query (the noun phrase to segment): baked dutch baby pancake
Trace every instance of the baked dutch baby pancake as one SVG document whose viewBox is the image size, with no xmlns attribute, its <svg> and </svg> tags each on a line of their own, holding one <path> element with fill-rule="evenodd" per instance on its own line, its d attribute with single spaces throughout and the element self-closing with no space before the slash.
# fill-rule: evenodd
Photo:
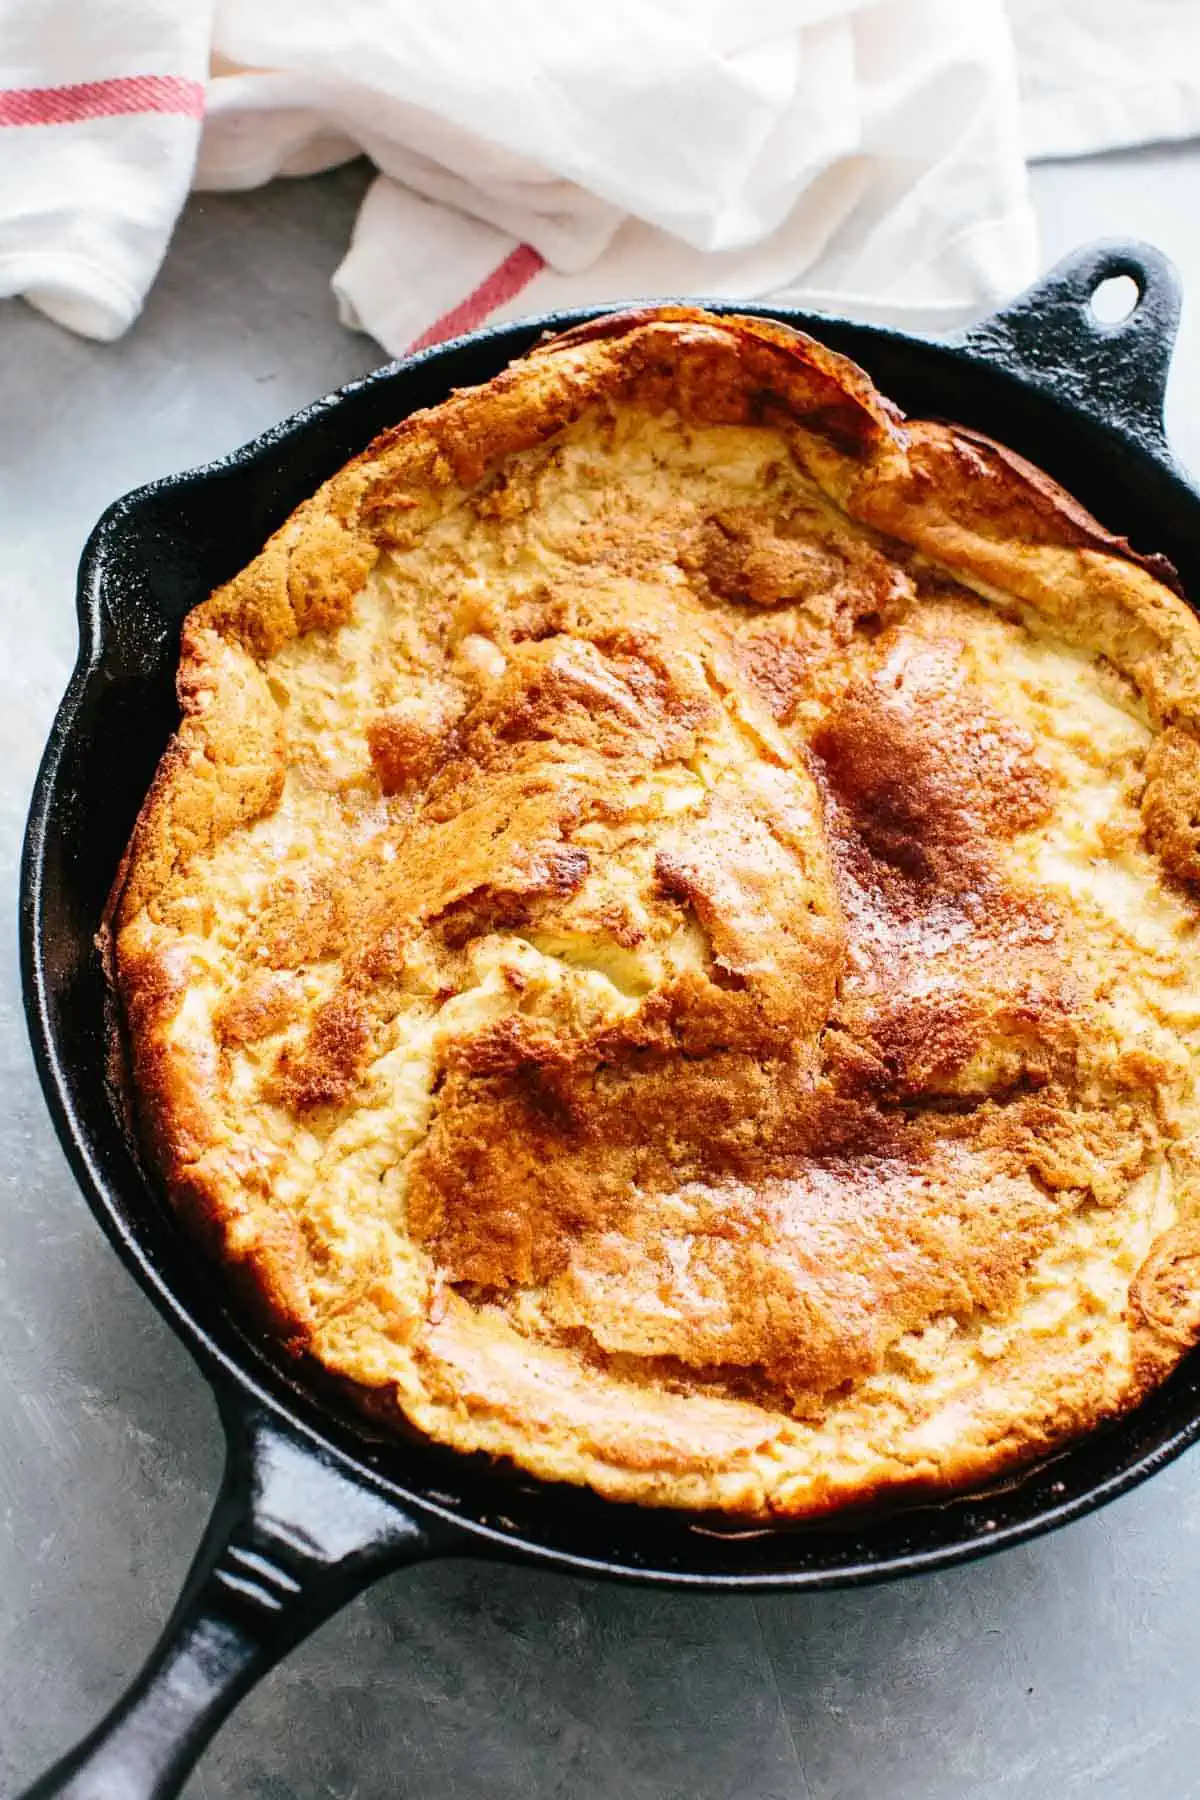
<svg viewBox="0 0 1200 1800">
<path fill-rule="evenodd" d="M 603 319 L 545 343 L 490 382 L 407 419 L 329 481 L 182 629 L 179 730 L 164 755 L 114 889 L 104 939 L 144 1145 L 175 1205 L 275 1332 L 381 1418 L 617 1499 L 774 1518 L 979 1484 L 1120 1413 L 1173 1368 L 1200 1332 L 1200 963 L 1200 629 L 1165 565 L 1112 536 L 1041 471 L 975 432 L 903 417 L 853 364 L 780 325 L 666 306 Z"/>
</svg>

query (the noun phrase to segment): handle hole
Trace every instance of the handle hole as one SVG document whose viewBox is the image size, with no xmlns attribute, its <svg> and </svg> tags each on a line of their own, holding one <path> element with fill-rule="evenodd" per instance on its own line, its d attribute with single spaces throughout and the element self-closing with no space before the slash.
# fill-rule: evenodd
<svg viewBox="0 0 1200 1800">
<path fill-rule="evenodd" d="M 1122 274 L 1105 279 L 1093 291 L 1090 297 L 1091 310 L 1100 323 L 1110 326 L 1118 324 L 1129 318 L 1141 300 L 1142 294 L 1138 284 L 1131 276 Z"/>
</svg>

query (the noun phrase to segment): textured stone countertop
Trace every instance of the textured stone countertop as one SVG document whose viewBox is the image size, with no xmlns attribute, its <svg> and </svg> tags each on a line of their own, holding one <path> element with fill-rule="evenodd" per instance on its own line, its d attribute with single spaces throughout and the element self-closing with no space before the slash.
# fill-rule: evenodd
<svg viewBox="0 0 1200 1800">
<path fill-rule="evenodd" d="M 196 1800 L 335 1796 L 342 1800 L 550 1800 L 976 1800 L 1068 1800 L 1200 1795 L 1200 1462 L 1193 1453 L 1108 1510 L 1027 1547 L 938 1576 L 849 1593 L 752 1599 L 653 1593 L 456 1560 L 388 1578 L 298 1648 L 228 1723 L 186 1790 Z M 68 336 L 17 302 L 0 302 L 0 850 L 6 951 L 0 966 L 0 1642 L 0 1791 L 15 1791 L 97 1718 L 153 1641 L 194 1550 L 221 1467 L 219 1427 L 206 1385 L 109 1250 L 77 1191 L 49 1125 L 27 1050 L 14 946 L 19 834 L 41 746 L 73 656 L 75 561 L 92 522 L 113 498 L 143 480 L 214 457 L 380 360 L 375 345 L 338 327 L 328 285 L 364 183 L 360 168 L 247 196 L 202 198 L 189 208 L 142 320 L 122 343 L 103 347 Z M 1167 411 L 1177 451 L 1200 469 L 1200 146 L 1045 167 L 1035 174 L 1046 262 L 1094 235 L 1143 235 L 1175 257 L 1191 292 Z"/>
</svg>

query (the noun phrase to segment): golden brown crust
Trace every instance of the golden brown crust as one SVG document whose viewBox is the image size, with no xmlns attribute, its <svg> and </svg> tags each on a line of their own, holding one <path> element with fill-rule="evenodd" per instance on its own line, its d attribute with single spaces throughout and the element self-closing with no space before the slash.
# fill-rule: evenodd
<svg viewBox="0 0 1200 1800">
<path fill-rule="evenodd" d="M 532 1472 L 648 1503 L 789 1515 L 984 1479 L 1131 1404 L 1200 1334 L 1200 1261 L 1190 1165 L 1200 1020 L 1188 1000 L 1199 866 L 1200 626 L 1162 578 L 1037 469 L 976 433 L 901 417 L 846 360 L 779 325 L 674 306 L 612 316 L 540 345 L 523 363 L 386 433 L 295 514 L 252 564 L 187 620 L 179 669 L 182 722 L 148 796 L 110 905 L 111 952 L 147 1140 L 174 1197 L 266 1306 L 278 1329 L 370 1401 L 457 1447 L 510 1455 Z"/>
<path fill-rule="evenodd" d="M 1200 881 L 1200 744 L 1188 728 L 1171 725 L 1157 737 L 1146 758 L 1146 786 L 1142 802 L 1142 812 L 1148 840 L 1171 875 L 1188 882 Z"/>
</svg>

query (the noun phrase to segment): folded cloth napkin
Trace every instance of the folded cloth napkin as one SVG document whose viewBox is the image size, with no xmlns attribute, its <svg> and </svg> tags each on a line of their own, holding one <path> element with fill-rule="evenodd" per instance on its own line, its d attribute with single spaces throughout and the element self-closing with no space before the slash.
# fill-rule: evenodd
<svg viewBox="0 0 1200 1800">
<path fill-rule="evenodd" d="M 1022 285 L 1036 254 L 1025 172 L 1011 20 L 1002 0 L 610 0 L 602 8 L 545 0 L 360 0 L 341 8 L 310 0 L 0 0 L 0 294 L 21 294 L 62 323 L 94 337 L 114 338 L 131 324 L 155 275 L 188 187 L 237 188 L 319 170 L 364 151 L 379 169 L 333 283 L 342 317 L 399 353 L 483 322 L 550 308 L 667 293 L 774 299 L 929 325 L 948 324 Z M 1087 142 L 1085 98 L 1037 73 L 1025 96 L 1048 149 Z M 1106 0 L 1013 0 L 1020 27 L 1054 68 L 1054 12 L 1069 14 L 1066 41 L 1081 58 L 1090 16 L 1108 11 Z M 1093 46 L 1086 74 L 1099 91 L 1123 63 Z M 1188 0 L 1121 0 L 1132 12 L 1197 13 Z M 1185 85 L 1176 78 L 1173 126 L 1187 125 Z M 1139 131 L 1128 105 L 1120 129 Z"/>
<path fill-rule="evenodd" d="M 1183 140 L 1200 134 L 1200 5 L 1194 0 L 1009 0 L 1019 59 L 1024 148 L 1029 159 L 1075 156 L 1154 141 Z"/>
<path fill-rule="evenodd" d="M 115 338 L 132 323 L 157 272 L 191 183 L 203 120 L 212 24 L 212 7 L 187 0 L 0 0 L 0 295 L 21 294 L 58 322 L 90 337 Z"/>
</svg>

